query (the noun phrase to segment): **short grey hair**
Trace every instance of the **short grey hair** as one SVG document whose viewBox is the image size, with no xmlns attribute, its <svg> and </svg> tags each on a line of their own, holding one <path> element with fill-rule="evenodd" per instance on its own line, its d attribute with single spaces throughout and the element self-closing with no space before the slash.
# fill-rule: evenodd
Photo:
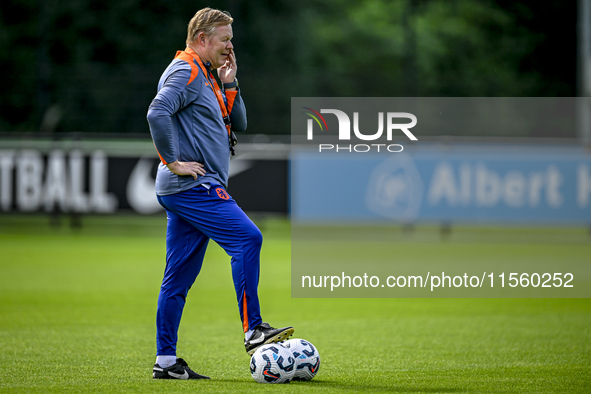
<svg viewBox="0 0 591 394">
<path fill-rule="evenodd" d="M 189 23 L 186 44 L 189 45 L 195 41 L 200 33 L 202 32 L 207 36 L 211 36 L 217 26 L 223 26 L 231 24 L 234 21 L 229 12 L 213 9 L 208 7 L 198 11 L 193 17 Z"/>
</svg>

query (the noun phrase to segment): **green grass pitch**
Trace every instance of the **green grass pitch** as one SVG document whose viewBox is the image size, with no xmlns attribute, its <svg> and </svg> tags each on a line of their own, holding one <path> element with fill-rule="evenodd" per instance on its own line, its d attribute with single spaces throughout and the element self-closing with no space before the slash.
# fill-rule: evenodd
<svg viewBox="0 0 591 394">
<path fill-rule="evenodd" d="M 319 374 L 310 382 L 293 382 L 288 385 L 259 385 L 250 376 L 230 271 L 229 258 L 212 242 L 202 271 L 189 295 L 181 326 L 178 353 L 197 371 L 212 377 L 211 381 L 153 381 L 150 371 L 155 359 L 155 305 L 164 268 L 165 217 L 83 217 L 83 228 L 74 231 L 66 225 L 51 228 L 46 217 L 0 216 L 0 392 L 46 393 L 83 392 L 120 392 L 155 393 L 182 392 L 241 393 L 258 392 L 313 393 L 396 392 L 427 393 L 493 392 L 498 393 L 591 393 L 591 300 L 585 299 L 290 299 L 290 241 L 289 222 L 278 220 L 260 221 L 265 236 L 260 287 L 263 318 L 274 325 L 294 325 L 297 337 L 308 339 L 318 348 L 322 359 Z M 588 238 L 574 245 L 591 260 L 591 243 Z M 437 256 L 441 240 L 428 238 L 426 242 Z M 556 243 L 556 248 L 569 248 L 568 241 Z M 538 253 L 535 242 L 531 242 L 531 255 Z"/>
</svg>

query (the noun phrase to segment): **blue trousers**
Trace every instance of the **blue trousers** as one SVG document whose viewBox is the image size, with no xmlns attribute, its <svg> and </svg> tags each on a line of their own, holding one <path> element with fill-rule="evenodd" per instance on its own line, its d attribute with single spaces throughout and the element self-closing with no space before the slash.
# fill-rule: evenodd
<svg viewBox="0 0 591 394">
<path fill-rule="evenodd" d="M 208 189 L 201 186 L 176 194 L 158 197 L 158 201 L 165 209 L 167 214 L 166 259 L 166 268 L 158 299 L 157 318 L 157 355 L 176 355 L 176 347 L 178 336 L 178 330 L 187 295 L 201 269 L 208 242 L 211 238 L 222 247 L 231 258 L 232 275 L 244 331 L 251 329 L 262 322 L 258 297 L 260 254 L 262 239 L 261 232 L 236 203 L 221 186 L 215 185 Z"/>
</svg>

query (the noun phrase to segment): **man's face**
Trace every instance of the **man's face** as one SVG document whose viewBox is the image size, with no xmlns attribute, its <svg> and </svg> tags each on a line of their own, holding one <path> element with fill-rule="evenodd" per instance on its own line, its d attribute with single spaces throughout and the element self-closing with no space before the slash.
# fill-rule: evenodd
<svg viewBox="0 0 591 394">
<path fill-rule="evenodd" d="M 217 26 L 211 36 L 205 37 L 203 53 L 204 61 L 208 61 L 211 63 L 212 69 L 216 69 L 222 66 L 226 61 L 233 47 L 231 41 L 233 34 L 231 25 L 226 25 L 222 26 Z"/>
</svg>

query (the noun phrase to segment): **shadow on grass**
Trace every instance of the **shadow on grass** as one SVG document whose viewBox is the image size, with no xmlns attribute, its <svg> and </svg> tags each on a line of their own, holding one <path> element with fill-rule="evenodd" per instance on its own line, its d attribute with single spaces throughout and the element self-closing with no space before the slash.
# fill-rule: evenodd
<svg viewBox="0 0 591 394">
<path fill-rule="evenodd" d="M 366 390 L 370 392 L 410 392 L 443 393 L 464 392 L 468 391 L 466 389 L 445 387 L 432 387 L 410 386 L 382 385 L 377 384 L 369 385 L 362 385 L 346 384 L 340 381 L 318 380 L 313 380 L 308 382 L 296 382 L 292 384 L 296 384 L 315 385 L 317 389 L 322 387 L 333 388 L 340 391 L 352 390 L 357 391 L 360 389 Z"/>
<path fill-rule="evenodd" d="M 293 382 L 289 383 L 289 386 L 303 387 L 307 386 L 312 389 L 318 390 L 323 388 L 330 389 L 341 392 L 352 391 L 385 392 L 406 392 L 411 393 L 415 392 L 436 393 L 448 393 L 465 392 L 469 390 L 460 388 L 440 387 L 403 386 L 389 385 L 381 385 L 377 384 L 369 385 L 364 385 L 346 384 L 340 381 L 320 380 L 314 380 L 306 382 Z M 215 379 L 216 382 L 232 383 L 233 385 L 240 384 L 248 385 L 250 386 L 257 383 L 250 381 L 239 381 L 231 379 Z M 276 385 L 267 385 L 271 387 Z"/>
</svg>

